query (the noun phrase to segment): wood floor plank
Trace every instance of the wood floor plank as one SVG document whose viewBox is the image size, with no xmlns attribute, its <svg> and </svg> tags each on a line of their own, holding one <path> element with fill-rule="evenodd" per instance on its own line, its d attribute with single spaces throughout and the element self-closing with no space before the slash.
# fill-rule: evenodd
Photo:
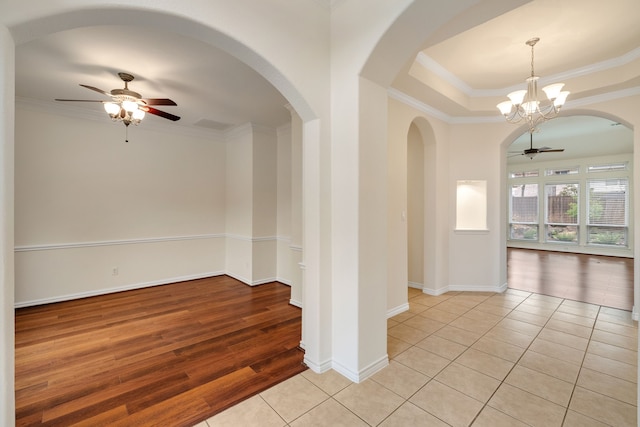
<svg viewBox="0 0 640 427">
<path fill-rule="evenodd" d="M 16 424 L 22 426 L 61 425 L 192 425 L 246 398 L 304 370 L 303 353 L 298 347 L 301 334 L 301 310 L 288 304 L 290 288 L 277 282 L 254 287 L 249 287 L 227 276 L 208 278 L 16 310 Z"/>
</svg>

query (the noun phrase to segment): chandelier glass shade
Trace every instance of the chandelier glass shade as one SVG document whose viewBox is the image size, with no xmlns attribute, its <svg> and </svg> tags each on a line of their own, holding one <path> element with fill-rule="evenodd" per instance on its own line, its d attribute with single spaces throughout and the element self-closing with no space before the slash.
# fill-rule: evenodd
<svg viewBox="0 0 640 427">
<path fill-rule="evenodd" d="M 104 102 L 104 109 L 113 121 L 122 121 L 126 127 L 131 124 L 138 125 L 145 116 L 145 111 L 139 108 L 138 102 L 126 99 L 116 102 Z"/>
<path fill-rule="evenodd" d="M 534 131 L 539 123 L 550 119 L 556 116 L 565 102 L 570 92 L 566 91 L 562 91 L 565 83 L 556 83 L 545 86 L 541 89 L 546 94 L 546 99 L 539 99 L 538 83 L 539 77 L 534 74 L 534 46 L 540 39 L 536 37 L 527 41 L 526 44 L 531 47 L 531 75 L 526 79 L 527 89 L 519 90 L 512 92 L 507 95 L 510 100 L 499 103 L 497 107 L 508 122 L 513 123 L 526 122 L 530 132 Z"/>
</svg>

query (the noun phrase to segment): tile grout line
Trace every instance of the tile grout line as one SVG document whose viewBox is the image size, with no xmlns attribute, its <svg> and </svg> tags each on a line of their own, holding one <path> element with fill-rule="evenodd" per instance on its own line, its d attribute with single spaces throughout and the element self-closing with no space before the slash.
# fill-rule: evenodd
<svg viewBox="0 0 640 427">
<path fill-rule="evenodd" d="M 486 336 L 487 333 L 497 326 L 497 324 L 491 328 L 487 331 L 480 335 L 480 337 L 478 338 L 469 345 L 466 345 L 467 349 L 453 359 L 449 361 L 449 362 L 446 366 L 441 369 L 426 383 L 417 391 L 412 394 L 408 399 L 406 399 L 407 402 L 414 396 L 425 386 L 432 381 L 440 382 L 436 379 L 437 374 L 438 375 L 458 359 L 476 343 L 481 339 Z M 476 304 L 464 312 L 460 314 L 459 314 L 457 318 L 452 320 L 445 324 L 445 325 L 450 327 L 452 322 L 462 317 L 466 314 L 491 298 L 493 296 L 489 296 L 482 301 Z M 503 384 L 503 380 L 501 380 L 499 385 L 489 398 L 485 404 L 484 402 L 482 407 L 474 417 L 470 424 L 469 425 L 473 424 L 477 418 L 478 416 L 487 405 L 488 402 L 493 396 L 499 387 Z M 528 299 L 531 294 L 531 292 L 529 296 L 528 296 L 515 306 L 512 308 L 510 310 L 507 314 L 503 315 L 501 320 L 498 323 L 503 320 L 510 314 L 521 304 Z M 477 399 L 451 387 L 446 384 L 440 383 L 447 387 L 451 388 L 454 390 L 479 402 Z M 447 301 L 456 296 L 455 294 L 454 296 L 446 300 L 438 303 L 430 307 L 429 309 L 434 308 L 435 308 L 442 303 Z M 429 414 L 446 423 L 446 421 L 432 414 L 427 411 Z M 428 335 L 430 336 L 434 334 L 441 329 L 445 327 L 444 326 L 441 328 Z M 468 368 L 485 375 L 487 374 L 485 374 L 472 368 Z M 461 329 L 463 328 L 458 328 L 456 326 L 452 326 L 453 327 L 465 331 L 467 330 Z M 475 350 L 487 354 L 491 355 L 488 353 L 483 352 L 480 350 Z M 436 354 L 427 350 L 423 350 L 428 352 L 434 354 Z M 416 345 L 412 345 L 412 347 L 416 347 Z M 518 362 L 514 363 L 514 367 L 517 363 Z M 510 373 L 513 368 L 513 366 L 510 371 L 509 370 Z M 419 315 L 421 313 L 419 313 L 415 315 Z M 468 332 L 474 332 L 472 331 L 467 331 Z M 403 322 L 405 321 L 401 322 L 399 323 L 405 323 Z M 504 414 L 508 416 L 510 415 L 506 414 Z M 493 314 L 491 313 L 486 313 L 489 314 Z M 457 313 L 452 313 L 455 314 Z M 405 350 L 406 351 L 409 349 Z M 493 356 L 496 357 L 498 356 Z M 397 362 L 400 363 L 402 362 Z"/>
<path fill-rule="evenodd" d="M 584 360 L 586 359 L 589 348 L 591 344 L 591 339 L 592 339 L 596 324 L 602 308 L 602 305 L 598 306 L 598 311 L 594 320 L 593 326 L 592 326 L 587 345 L 582 359 L 580 365 L 576 379 L 571 392 L 563 420 L 562 424 L 564 424 L 567 416 L 569 412 L 569 408 L 573 399 L 574 394 L 583 368 Z M 589 416 L 581 413 L 584 416 L 590 419 L 594 419 Z"/>
<path fill-rule="evenodd" d="M 470 425 L 474 423 L 482 411 L 488 406 L 488 403 L 493 397 L 499 388 L 504 384 L 505 384 L 505 380 L 513 370 L 518 364 L 518 363 L 530 348 L 534 341 L 538 338 L 540 334 L 551 320 L 554 314 L 558 312 L 558 310 L 567 299 L 550 296 L 553 298 L 557 298 L 562 300 L 555 308 L 552 313 L 548 318 L 544 325 L 540 327 L 540 331 L 535 335 L 529 344 L 524 350 L 521 355 L 513 364 L 513 365 L 509 371 L 500 382 L 500 384 L 483 405 L 476 415 L 472 421 Z M 435 377 L 454 362 L 459 358 L 469 349 L 476 343 L 485 336 L 498 325 L 496 324 L 490 329 L 484 333 L 470 345 L 469 345 L 465 351 L 452 360 L 443 368 L 434 375 L 429 382 L 432 380 L 435 380 Z M 539 294 L 526 292 L 530 294 L 525 298 L 522 301 L 512 308 L 510 310 L 507 314 L 503 315 L 501 320 L 498 323 L 505 319 L 517 309 L 521 305 L 526 301 L 533 295 L 541 295 L 543 294 Z M 462 317 L 470 311 L 477 307 L 479 305 L 491 298 L 491 297 L 486 298 L 486 299 L 472 307 L 468 310 L 461 314 L 455 319 L 446 324 L 449 325 L 456 320 L 461 317 Z M 563 418 L 563 423 L 566 416 L 570 402 L 569 398 L 569 402 L 565 408 L 565 414 Z M 573 386 L 574 391 L 576 386 L 578 377 L 577 376 Z M 529 324 L 529 322 L 524 321 L 516 319 L 512 319 L 514 320 Z M 593 333 L 593 329 L 595 328 L 595 319 L 594 321 L 594 325 L 591 329 L 592 331 L 590 337 Z M 500 412 L 510 417 L 516 419 L 510 415 L 498 410 Z M 469 368 L 477 372 L 486 375 L 482 372 L 476 370 L 472 368 Z M 461 393 L 473 399 L 475 398 L 466 394 L 467 393 Z M 437 307 L 441 303 L 439 303 L 429 308 Z M 583 361 L 586 356 L 586 349 L 583 357 Z M 599 313 L 601 307 L 599 305 L 598 312 Z M 561 406 L 554 402 L 548 401 L 555 404 Z M 579 368 L 582 369 L 582 363 Z M 493 356 L 500 358 L 500 357 L 492 355 Z M 412 347 L 416 347 L 413 344 Z M 519 387 L 513 386 L 519 389 Z M 547 401 L 547 399 L 541 398 Z M 478 351 L 483 351 L 481 350 L 475 350 Z M 531 324 L 537 326 L 539 325 Z M 484 353 L 490 355 L 489 353 Z M 525 389 L 524 391 L 528 393 Z M 418 392 L 416 391 L 414 395 Z M 493 409 L 497 409 L 492 407 Z M 572 393 L 573 396 L 573 390 Z M 403 323 L 405 322 L 400 322 Z M 589 341 L 590 343 L 590 338 Z M 505 360 L 507 359 L 502 359 Z M 544 374 L 547 375 L 549 374 Z M 522 420 L 517 420 L 520 421 Z"/>
<path fill-rule="evenodd" d="M 510 415 L 488 405 L 490 401 L 495 395 L 500 387 L 504 384 L 506 379 L 511 373 L 515 368 L 537 338 L 544 329 L 558 309 L 562 304 L 566 300 L 562 298 L 562 301 L 554 310 L 540 330 L 530 342 L 528 346 L 524 350 L 504 377 L 500 382 L 500 384 L 494 391 L 484 404 L 480 411 L 476 415 L 469 425 L 471 425 L 475 422 L 482 411 L 488 406 L 497 411 L 498 411 L 511 418 L 513 418 L 523 423 L 525 422 Z M 503 321 L 509 315 L 515 311 L 517 307 L 521 305 L 536 293 L 530 293 L 530 295 L 528 296 L 517 305 L 507 314 L 503 317 Z M 514 387 L 520 389 L 519 387 L 513 386 Z M 523 321 L 523 323 L 529 323 L 527 322 Z M 528 393 L 526 390 L 522 390 Z M 564 416 L 563 421 L 564 423 Z M 565 413 L 566 416 L 566 410 Z"/>
</svg>

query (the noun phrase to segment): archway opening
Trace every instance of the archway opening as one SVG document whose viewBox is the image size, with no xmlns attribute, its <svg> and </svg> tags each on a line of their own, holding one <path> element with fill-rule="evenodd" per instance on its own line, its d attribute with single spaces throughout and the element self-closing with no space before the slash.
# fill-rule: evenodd
<svg viewBox="0 0 640 427">
<path fill-rule="evenodd" d="M 434 293 L 436 289 L 437 265 L 437 231 L 434 226 L 436 218 L 436 148 L 435 137 L 432 127 L 425 118 L 417 118 L 412 123 L 407 134 L 407 207 L 408 283 L 410 287 L 421 289 L 423 292 Z"/>
<path fill-rule="evenodd" d="M 510 288 L 528 291 L 627 310 L 633 307 L 634 208 L 632 195 L 633 187 L 633 131 L 613 118 L 605 118 L 592 115 L 573 115 L 542 123 L 534 134 L 526 132 L 515 139 L 507 149 L 506 177 L 507 183 L 507 275 Z"/>
</svg>

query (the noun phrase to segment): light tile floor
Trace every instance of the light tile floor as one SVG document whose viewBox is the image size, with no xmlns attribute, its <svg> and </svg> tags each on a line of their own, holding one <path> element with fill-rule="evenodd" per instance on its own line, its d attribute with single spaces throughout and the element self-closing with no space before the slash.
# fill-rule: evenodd
<svg viewBox="0 0 640 427">
<path fill-rule="evenodd" d="M 269 427 L 338 426 L 510 426 L 636 426 L 638 329 L 629 312 L 511 289 L 502 294 L 454 292 L 435 297 L 409 289 L 410 310 L 388 320 L 388 342 L 389 366 L 362 383 L 354 384 L 334 371 L 318 374 L 308 370 L 253 397 L 201 423 L 196 427 L 251 426 Z"/>
</svg>

